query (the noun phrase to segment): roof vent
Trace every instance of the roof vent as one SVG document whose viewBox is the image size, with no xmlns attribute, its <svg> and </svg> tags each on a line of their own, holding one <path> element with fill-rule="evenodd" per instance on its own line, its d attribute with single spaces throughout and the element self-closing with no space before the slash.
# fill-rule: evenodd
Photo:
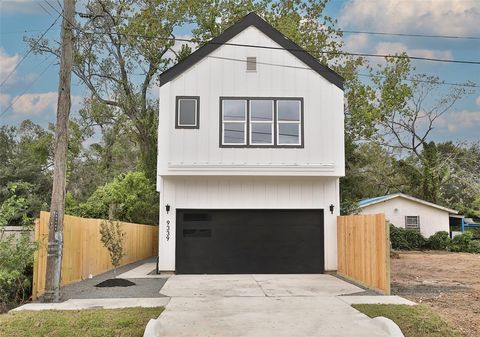
<svg viewBox="0 0 480 337">
<path fill-rule="evenodd" d="M 256 66 L 257 64 L 256 57 L 247 57 L 247 63 L 246 61 L 247 67 L 246 71 L 247 70 L 249 72 L 256 72 Z"/>
</svg>

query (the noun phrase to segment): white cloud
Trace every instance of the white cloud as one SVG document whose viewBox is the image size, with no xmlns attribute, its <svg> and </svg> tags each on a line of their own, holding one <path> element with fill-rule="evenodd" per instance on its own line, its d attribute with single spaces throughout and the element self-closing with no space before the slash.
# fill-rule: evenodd
<svg viewBox="0 0 480 337">
<path fill-rule="evenodd" d="M 477 105 L 479 105 L 480 107 L 480 96 L 478 96 L 475 101 Z"/>
<path fill-rule="evenodd" d="M 56 112 L 58 94 L 55 92 L 47 92 L 43 93 L 25 94 L 21 96 L 17 96 L 13 99 L 15 102 L 12 107 L 15 113 L 30 115 L 37 115 L 44 112 L 49 111 Z M 72 96 L 72 111 L 76 110 L 81 102 L 82 102 L 83 98 L 79 96 Z"/>
<path fill-rule="evenodd" d="M 453 112 L 443 115 L 438 121 L 438 126 L 441 127 L 446 128 L 451 132 L 455 132 L 464 129 L 480 129 L 480 111 L 474 111 L 462 110 L 464 111 Z"/>
<path fill-rule="evenodd" d="M 2 111 L 7 107 L 10 102 L 10 95 L 6 94 L 1 94 L 0 92 L 0 110 Z"/>
<path fill-rule="evenodd" d="M 453 53 L 449 50 L 436 50 L 428 49 L 408 48 L 405 44 L 397 42 L 379 42 L 375 47 L 375 52 L 379 54 L 389 54 L 391 55 L 397 53 L 406 52 L 409 56 L 413 56 L 429 58 L 453 59 Z"/>
<path fill-rule="evenodd" d="M 0 48 L 0 83 L 4 83 L 3 82 L 8 76 L 8 79 L 6 83 L 11 83 L 15 81 L 15 73 L 9 76 L 14 70 L 15 66 L 16 66 L 20 59 L 20 56 L 17 54 L 13 55 L 9 55 L 5 52 L 3 48 Z"/>
<path fill-rule="evenodd" d="M 353 0 L 346 3 L 342 10 L 339 22 L 342 28 L 348 25 L 358 28 L 369 28 L 381 31 L 398 32 L 402 32 L 431 33 L 449 35 L 465 35 L 478 33 L 478 24 L 480 21 L 480 2 L 477 0 L 434 0 L 412 1 L 401 0 L 377 1 Z"/>
<path fill-rule="evenodd" d="M 369 36 L 366 34 L 354 34 L 347 36 L 344 40 L 345 46 L 347 51 L 356 52 L 358 52 L 365 51 L 367 47 L 370 43 Z"/>
<path fill-rule="evenodd" d="M 34 4 L 40 0 L 33 1 L 35 0 L 2 0 L 0 3 L 0 13 L 33 13 L 37 12 L 42 9 L 38 5 Z"/>
</svg>

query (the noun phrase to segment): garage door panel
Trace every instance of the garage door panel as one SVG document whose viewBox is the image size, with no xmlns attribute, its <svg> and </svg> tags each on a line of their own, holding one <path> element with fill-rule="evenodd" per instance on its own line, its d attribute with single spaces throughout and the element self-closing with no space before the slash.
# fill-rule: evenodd
<svg viewBox="0 0 480 337">
<path fill-rule="evenodd" d="M 318 273 L 324 271 L 323 210 L 181 210 L 177 209 L 176 273 Z"/>
</svg>

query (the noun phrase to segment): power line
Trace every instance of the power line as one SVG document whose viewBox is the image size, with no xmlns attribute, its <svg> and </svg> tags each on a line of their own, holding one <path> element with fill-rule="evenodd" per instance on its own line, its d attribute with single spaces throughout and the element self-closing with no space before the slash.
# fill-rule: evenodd
<svg viewBox="0 0 480 337">
<path fill-rule="evenodd" d="M 455 60 L 412 56 L 379 54 L 363 53 L 343 52 L 323 51 L 316 51 L 323 54 L 351 56 L 374 57 L 378 57 L 382 58 L 389 57 L 400 59 L 407 59 L 437 62 L 480 65 L 480 61 L 462 60 Z M 144 38 L 168 40 L 172 41 L 191 42 L 195 43 L 199 41 L 192 39 L 165 37 L 149 36 L 141 34 L 129 34 L 117 32 L 84 32 L 80 29 L 76 28 L 80 33 L 87 34 L 96 34 L 105 35 L 112 34 L 131 37 L 140 37 Z M 280 50 L 296 51 L 309 53 L 305 50 L 300 48 L 289 48 L 266 46 L 234 43 L 222 42 L 216 42 L 211 40 L 206 43 L 244 47 Z M 51 5 L 45 0 L 43 0 L 47 3 L 58 13 L 63 16 L 64 15 Z M 68 23 L 75 27 L 70 21 Z"/>
<path fill-rule="evenodd" d="M 335 55 L 353 56 L 372 57 L 378 57 L 382 58 L 389 57 L 400 59 L 407 59 L 437 62 L 452 63 L 467 64 L 480 65 L 480 61 L 444 59 L 424 57 L 417 56 L 399 55 L 378 54 L 335 51 L 326 51 L 318 50 L 317 53 Z M 140 34 L 131 34 L 116 32 L 106 33 L 108 32 L 96 32 L 92 31 L 88 32 L 79 31 L 84 34 L 91 34 L 104 35 L 111 34 L 130 37 L 140 37 L 144 38 L 166 40 L 170 41 L 191 42 L 195 43 L 199 41 L 193 39 L 166 37 L 149 36 Z M 223 42 L 209 41 L 206 43 L 221 45 L 252 48 L 279 50 L 283 50 L 309 53 L 305 50 L 300 48 L 289 48 L 259 45 Z"/>
<path fill-rule="evenodd" d="M 474 36 L 465 36 L 443 35 L 434 35 L 424 34 L 404 33 L 382 32 L 363 31 L 353 30 L 340 30 L 342 29 L 338 30 L 343 33 L 352 34 L 360 34 L 375 35 L 398 36 L 410 37 L 425 38 L 432 38 L 455 39 L 461 39 L 480 40 L 480 37 Z"/>
<path fill-rule="evenodd" d="M 33 50 L 34 48 L 50 30 L 56 23 L 60 17 L 62 15 L 59 15 L 53 22 L 44 32 L 33 44 L 30 48 L 24 55 L 21 59 L 15 66 L 14 68 L 6 77 L 0 84 L 1 88 L 6 82 L 13 74 L 17 69 L 19 66 L 28 56 Z"/>
<path fill-rule="evenodd" d="M 27 91 L 33 87 L 33 86 L 43 75 L 55 62 L 55 60 L 54 60 L 49 64 L 47 65 L 34 81 L 32 81 L 28 87 L 10 103 L 8 107 L 0 114 L 0 118 L 1 118 L 7 113 L 9 109 L 13 107 L 13 106 L 22 96 L 26 94 Z M 45 59 L 46 61 L 50 56 L 50 55 Z"/>
<path fill-rule="evenodd" d="M 472 84 L 455 83 L 451 82 L 437 81 L 432 81 L 419 79 L 415 79 L 409 78 L 411 79 L 405 79 L 405 81 L 422 83 L 426 83 L 444 85 L 456 86 L 474 88 L 480 88 L 480 85 Z M 290 68 L 308 70 L 312 69 L 308 67 L 289 65 L 279 64 L 264 62 L 259 62 L 257 59 L 257 64 L 265 65 L 274 66 L 285 68 Z M 225 57 L 215 56 L 206 56 L 211 58 L 227 60 L 241 62 L 246 63 L 247 61 L 243 59 Z M 373 78 L 375 75 L 363 74 L 357 74 L 360 76 Z M 385 76 L 379 75 L 379 77 L 386 78 Z"/>
</svg>

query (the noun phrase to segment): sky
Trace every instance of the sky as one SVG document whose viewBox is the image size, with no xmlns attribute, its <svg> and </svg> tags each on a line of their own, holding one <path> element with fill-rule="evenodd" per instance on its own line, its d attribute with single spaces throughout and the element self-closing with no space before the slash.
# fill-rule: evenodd
<svg viewBox="0 0 480 337">
<path fill-rule="evenodd" d="M 60 9 L 56 0 L 0 0 L 0 83 L 6 82 L 0 86 L 0 125 L 15 125 L 27 118 L 43 126 L 55 121 L 58 83 L 58 66 L 52 57 L 30 54 L 17 66 L 29 49 L 23 40 L 23 36 L 37 36 L 46 30 L 57 18 L 58 14 L 51 6 Z M 480 0 L 331 0 L 326 9 L 326 14 L 338 20 L 338 28 L 346 30 L 418 34 L 480 37 Z M 365 53 L 388 54 L 405 51 L 411 56 L 429 57 L 453 60 L 480 61 L 480 39 L 468 39 L 422 38 L 395 36 L 385 36 L 344 33 L 345 51 Z M 480 140 L 480 88 L 476 88 L 475 92 L 466 96 L 438 120 L 432 135 L 432 141 L 471 141 Z M 438 76 L 447 82 L 462 83 L 469 80 L 480 86 L 480 65 L 469 64 L 438 63 L 422 61 L 411 61 L 418 72 Z M 72 85 L 72 115 L 76 114 L 81 106 L 82 98 L 88 96 L 88 90 L 73 76 Z M 60 41 L 60 18 L 45 35 L 48 39 Z M 176 29 L 177 36 L 189 37 L 191 25 Z M 384 62 L 380 59 L 370 59 L 373 65 Z M 448 86 L 443 86 L 444 90 L 448 90 Z"/>
</svg>

